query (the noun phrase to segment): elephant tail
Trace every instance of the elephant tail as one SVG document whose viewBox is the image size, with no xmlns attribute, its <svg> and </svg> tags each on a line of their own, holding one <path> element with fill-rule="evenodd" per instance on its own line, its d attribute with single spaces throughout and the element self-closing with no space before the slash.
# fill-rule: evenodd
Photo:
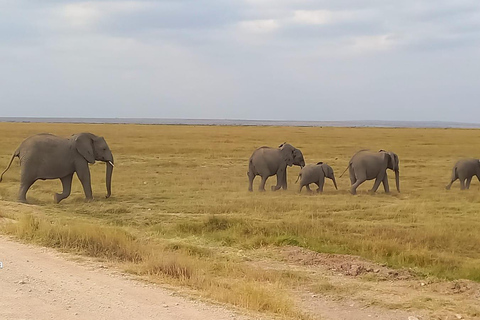
<svg viewBox="0 0 480 320">
<path fill-rule="evenodd" d="M 349 168 L 351 164 L 352 163 L 349 163 L 345 170 L 343 172 L 340 176 L 339 178 L 341 178 L 344 174 Z"/>
<path fill-rule="evenodd" d="M 446 186 L 446 190 L 450 190 L 451 186 L 456 179 L 457 181 L 458 177 L 457 166 L 455 165 L 452 171 L 452 175 L 450 183 Z"/>
<path fill-rule="evenodd" d="M 453 169 L 452 176 L 452 180 L 456 180 L 458 177 L 457 167 L 456 165 Z"/>
<path fill-rule="evenodd" d="M 249 160 L 249 170 L 247 172 L 247 176 L 249 176 L 255 172 L 253 162 L 251 157 Z"/>
<path fill-rule="evenodd" d="M 0 176 L 0 182 L 2 181 L 3 177 L 3 176 L 10 167 L 15 157 L 19 157 L 19 149 L 17 149 L 13 154 L 11 157 L 10 161 L 7 167 L 2 173 Z"/>
<path fill-rule="evenodd" d="M 301 177 L 302 176 L 302 172 L 301 171 L 298 175 L 297 180 L 296 178 L 295 185 Z"/>
</svg>

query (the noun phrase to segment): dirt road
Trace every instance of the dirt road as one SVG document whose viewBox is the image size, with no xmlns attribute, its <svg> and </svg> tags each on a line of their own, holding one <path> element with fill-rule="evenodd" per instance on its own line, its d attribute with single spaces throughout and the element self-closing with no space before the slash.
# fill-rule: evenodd
<svg viewBox="0 0 480 320">
<path fill-rule="evenodd" d="M 0 261 L 3 266 L 0 270 L 0 319 L 160 319 L 164 320 L 175 319 L 236 319 L 241 320 L 254 319 L 239 314 L 224 307 L 203 303 L 185 298 L 157 286 L 133 280 L 120 273 L 103 268 L 99 263 L 90 264 L 80 263 L 65 259 L 65 255 L 50 249 L 17 243 L 0 236 Z"/>
<path fill-rule="evenodd" d="M 233 320 L 270 319 L 265 316 L 246 315 L 224 306 L 197 301 L 156 285 L 136 280 L 133 276 L 116 271 L 88 258 L 58 252 L 52 249 L 15 242 L 4 236 L 0 237 L 0 319 L 160 319 L 164 320 L 177 319 L 200 319 Z M 380 276 L 384 273 L 387 278 L 382 281 L 369 281 L 351 274 L 353 270 L 368 270 L 372 264 L 353 257 L 315 253 L 296 247 L 278 248 L 287 258 L 282 262 L 267 261 L 268 268 L 275 268 L 301 271 L 305 274 L 320 272 L 336 289 L 350 288 L 341 299 L 331 299 L 327 296 L 297 291 L 297 304 L 314 319 L 344 320 L 375 319 L 405 320 L 410 319 L 478 319 L 478 299 L 480 295 L 480 285 L 466 280 L 451 282 L 438 281 L 430 283 L 417 279 L 403 279 L 401 272 L 396 278 L 390 275 L 392 271 L 384 267 L 375 265 Z M 257 266 L 262 267 L 261 262 L 256 261 Z M 398 308 L 387 307 L 396 304 Z"/>
</svg>

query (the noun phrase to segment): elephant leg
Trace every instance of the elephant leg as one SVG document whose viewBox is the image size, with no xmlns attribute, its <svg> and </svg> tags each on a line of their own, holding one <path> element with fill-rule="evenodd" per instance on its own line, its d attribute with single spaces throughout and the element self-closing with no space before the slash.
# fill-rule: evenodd
<svg viewBox="0 0 480 320">
<path fill-rule="evenodd" d="M 280 189 L 281 188 L 286 189 L 286 169 L 284 170 L 279 170 L 277 173 L 277 182 L 276 186 L 272 186 L 271 189 L 272 191 L 276 191 Z"/>
<path fill-rule="evenodd" d="M 368 190 L 371 192 L 376 192 L 379 186 L 382 181 L 382 180 L 377 177 L 375 180 L 374 184 L 372 188 L 373 189 Z"/>
<path fill-rule="evenodd" d="M 284 189 L 282 190 L 287 190 L 287 173 L 286 168 L 284 172 L 282 169 L 281 173 L 283 173 L 280 175 L 281 179 L 280 184 L 281 182 L 280 187 Z M 277 180 L 277 184 L 278 186 L 278 182 Z M 278 175 L 277 176 L 278 178 Z"/>
<path fill-rule="evenodd" d="M 450 190 L 451 186 L 453 183 L 453 182 L 457 180 L 457 178 L 453 178 L 453 180 L 452 178 L 450 182 L 445 188 L 448 190 Z M 479 180 L 480 182 L 480 179 Z"/>
<path fill-rule="evenodd" d="M 312 191 L 307 183 L 306 188 L 309 193 L 311 193 Z"/>
<path fill-rule="evenodd" d="M 287 177 L 286 170 L 283 178 L 283 184 L 282 186 L 284 190 L 287 190 Z"/>
<path fill-rule="evenodd" d="M 261 182 L 259 187 L 259 191 L 265 191 L 265 187 L 266 181 L 268 177 L 266 176 L 261 176 Z"/>
<path fill-rule="evenodd" d="M 349 174 L 351 182 L 351 185 L 356 184 L 354 183 L 358 180 L 357 179 L 356 177 L 353 169 L 350 165 L 349 168 Z"/>
<path fill-rule="evenodd" d="M 305 185 L 301 184 L 300 185 L 299 191 L 300 193 Z"/>
<path fill-rule="evenodd" d="M 470 188 L 470 184 L 472 179 L 472 177 L 470 177 L 466 179 L 466 189 L 469 189 Z"/>
<path fill-rule="evenodd" d="M 386 176 L 386 175 L 384 172 L 383 174 L 379 174 L 375 180 L 374 184 L 370 192 L 375 192 L 377 191 L 379 186 L 382 182 Z"/>
<path fill-rule="evenodd" d="M 356 194 L 356 190 L 360 184 L 361 184 L 367 180 L 365 179 L 357 179 L 355 183 L 351 186 L 350 192 L 353 196 L 354 195 Z"/>
<path fill-rule="evenodd" d="M 388 178 L 386 174 L 385 175 L 382 181 L 384 187 L 385 193 L 389 193 L 390 191 L 389 192 L 389 187 Z"/>
<path fill-rule="evenodd" d="M 66 198 L 70 195 L 71 191 L 71 187 L 72 183 L 73 173 L 65 177 L 61 178 L 62 185 L 63 189 L 63 192 L 60 194 L 56 193 L 54 196 L 54 199 L 56 203 L 58 203 L 62 200 Z"/>
<path fill-rule="evenodd" d="M 360 184 L 361 184 L 367 180 L 365 174 L 359 174 L 356 176 L 356 180 L 355 182 L 351 187 L 350 192 L 353 196 L 354 195 L 356 194 L 356 190 Z"/>
<path fill-rule="evenodd" d="M 275 186 L 271 186 L 271 190 L 274 191 L 276 191 L 282 188 L 282 187 L 277 185 Z"/>
<path fill-rule="evenodd" d="M 89 168 L 87 163 L 85 163 L 85 168 L 81 168 L 83 169 L 77 171 L 77 176 L 78 176 L 82 184 L 87 201 L 88 200 L 93 200 L 92 190 L 91 185 L 91 180 Z"/>
<path fill-rule="evenodd" d="M 459 178 L 457 174 L 457 169 L 458 168 L 454 167 L 452 173 L 451 180 L 450 182 L 446 187 L 447 190 L 450 190 L 451 186 L 455 180 L 456 181 Z M 479 180 L 480 182 L 480 177 Z"/>
<path fill-rule="evenodd" d="M 323 178 L 322 180 L 318 180 L 320 181 L 316 184 L 318 185 L 317 193 L 322 193 L 324 188 L 324 184 L 325 180 Z"/>
<path fill-rule="evenodd" d="M 25 180 L 27 179 L 22 179 L 20 186 L 18 198 L 19 201 L 23 203 L 27 203 L 26 197 L 26 193 L 36 180 L 37 179 L 31 179 Z"/>
<path fill-rule="evenodd" d="M 249 186 L 248 190 L 251 191 L 253 191 L 253 183 L 255 176 L 255 174 L 254 174 L 250 171 L 247 173 L 249 181 Z"/>
<path fill-rule="evenodd" d="M 465 188 L 465 178 L 461 177 L 463 178 L 459 178 L 460 182 L 461 191 L 462 190 L 466 189 Z"/>
</svg>

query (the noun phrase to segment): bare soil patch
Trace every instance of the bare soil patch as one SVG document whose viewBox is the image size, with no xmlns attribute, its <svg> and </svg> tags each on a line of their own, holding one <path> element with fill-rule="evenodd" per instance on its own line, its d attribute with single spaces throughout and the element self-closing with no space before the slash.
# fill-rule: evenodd
<svg viewBox="0 0 480 320">
<path fill-rule="evenodd" d="M 341 273 L 347 276 L 351 276 L 355 277 L 370 274 L 375 274 L 379 279 L 390 280 L 404 280 L 411 279 L 415 277 L 414 273 L 408 270 L 397 270 L 389 268 L 384 265 L 381 265 L 368 261 L 356 256 L 335 254 L 330 254 L 320 253 L 298 247 L 291 246 L 282 248 L 282 253 L 286 261 L 290 263 L 307 266 L 319 266 L 331 271 Z"/>
</svg>

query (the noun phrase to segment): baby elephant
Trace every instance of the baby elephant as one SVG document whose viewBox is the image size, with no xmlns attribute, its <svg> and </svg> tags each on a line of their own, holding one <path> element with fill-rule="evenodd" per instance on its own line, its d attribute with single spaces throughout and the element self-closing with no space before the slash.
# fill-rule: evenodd
<svg viewBox="0 0 480 320">
<path fill-rule="evenodd" d="M 336 189 L 338 190 L 335 178 L 333 169 L 329 165 L 319 161 L 316 165 L 310 164 L 304 167 L 300 172 L 296 182 L 300 179 L 300 193 L 304 185 L 308 191 L 312 191 L 309 186 L 309 184 L 314 183 L 318 186 L 317 192 L 323 192 L 324 182 L 326 177 L 332 180 Z"/>
<path fill-rule="evenodd" d="M 449 190 L 453 182 L 458 179 L 460 180 L 460 185 L 462 190 L 469 189 L 472 178 L 475 174 L 480 182 L 480 159 L 464 159 L 458 161 L 453 168 L 452 175 L 450 183 L 446 187 L 446 189 Z M 465 182 L 466 179 L 466 184 Z"/>
</svg>

